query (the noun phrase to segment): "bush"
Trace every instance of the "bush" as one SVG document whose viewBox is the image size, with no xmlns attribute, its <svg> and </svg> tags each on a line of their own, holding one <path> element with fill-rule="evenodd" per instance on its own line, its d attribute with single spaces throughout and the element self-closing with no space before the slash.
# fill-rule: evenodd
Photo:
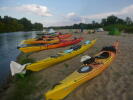
<svg viewBox="0 0 133 100">
<path fill-rule="evenodd" d="M 30 55 L 28 54 L 22 54 L 18 57 L 17 62 L 21 64 L 31 63 L 35 62 L 35 60 L 28 57 Z"/>
<path fill-rule="evenodd" d="M 115 24 L 115 25 L 104 26 L 104 28 L 103 26 L 104 30 L 108 31 L 112 31 L 112 29 L 116 28 L 120 31 L 124 31 L 124 30 L 126 27 L 126 25 L 119 24 Z"/>
<path fill-rule="evenodd" d="M 129 33 L 133 33 L 133 26 L 127 26 L 124 31 L 125 32 Z"/>
<path fill-rule="evenodd" d="M 117 28 L 113 28 L 109 33 L 109 35 L 121 35 L 121 33 Z"/>
</svg>

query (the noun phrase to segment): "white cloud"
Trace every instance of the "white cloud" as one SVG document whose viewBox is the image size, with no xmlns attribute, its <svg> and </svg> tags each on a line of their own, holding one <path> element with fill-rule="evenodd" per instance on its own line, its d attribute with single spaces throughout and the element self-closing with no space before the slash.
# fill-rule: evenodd
<svg viewBox="0 0 133 100">
<path fill-rule="evenodd" d="M 1 7 L 0 9 L 3 10 L 13 10 L 27 12 L 31 13 L 41 16 L 52 16 L 52 15 L 49 11 L 47 7 L 45 6 L 34 4 L 27 4 L 29 5 L 24 5 L 13 7 Z"/>
<path fill-rule="evenodd" d="M 111 15 L 115 15 L 119 17 L 119 16 L 123 17 L 121 16 L 129 16 L 129 17 L 133 16 L 133 5 L 131 5 L 129 6 L 124 8 L 119 11 L 112 12 L 104 13 L 96 14 L 94 15 L 84 16 L 84 18 L 93 19 L 97 19 L 106 18 L 106 17 Z"/>
<path fill-rule="evenodd" d="M 73 17 L 76 16 L 76 13 L 72 12 L 69 13 L 65 16 L 69 17 Z"/>
<path fill-rule="evenodd" d="M 133 5 L 131 5 L 129 6 L 124 8 L 119 11 L 115 11 L 106 13 L 102 13 L 98 14 L 82 16 L 77 15 L 75 12 L 71 12 L 65 15 L 66 17 L 65 18 L 65 22 L 64 20 L 57 22 L 57 26 L 60 22 L 60 25 L 71 25 L 77 23 L 88 23 L 92 21 L 93 20 L 99 20 L 103 18 L 105 18 L 111 15 L 113 15 L 123 18 L 127 17 L 127 16 L 132 18 L 133 14 Z"/>
<path fill-rule="evenodd" d="M 72 23 L 77 23 L 82 21 L 81 16 L 80 16 L 73 12 L 71 12 L 66 15 L 65 16 L 65 20 L 66 20 Z"/>
</svg>

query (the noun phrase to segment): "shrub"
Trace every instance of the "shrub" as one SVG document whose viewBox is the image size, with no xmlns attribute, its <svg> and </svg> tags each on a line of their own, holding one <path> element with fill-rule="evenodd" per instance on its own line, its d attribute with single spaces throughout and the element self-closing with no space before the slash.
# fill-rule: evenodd
<svg viewBox="0 0 133 100">
<path fill-rule="evenodd" d="M 30 55 L 28 54 L 22 54 L 18 57 L 17 62 L 21 64 L 31 63 L 35 62 L 35 60 L 28 57 Z"/>
<path fill-rule="evenodd" d="M 121 35 L 121 33 L 117 28 L 113 28 L 109 33 L 109 35 Z"/>
<path fill-rule="evenodd" d="M 127 26 L 124 31 L 125 32 L 129 33 L 133 33 L 133 26 Z"/>
</svg>

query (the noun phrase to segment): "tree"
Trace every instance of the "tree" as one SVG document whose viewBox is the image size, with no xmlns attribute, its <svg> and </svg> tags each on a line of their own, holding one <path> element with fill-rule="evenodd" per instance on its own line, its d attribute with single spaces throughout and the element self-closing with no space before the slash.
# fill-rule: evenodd
<svg viewBox="0 0 133 100">
<path fill-rule="evenodd" d="M 43 25 L 39 23 L 35 23 L 34 25 L 33 23 L 33 29 L 36 30 L 43 30 Z"/>
<path fill-rule="evenodd" d="M 31 21 L 25 18 L 23 18 L 19 20 L 18 19 L 7 16 L 4 16 L 3 19 L 0 15 L 0 33 L 4 32 L 8 32 L 23 31 L 31 31 L 33 28 L 37 30 L 42 30 L 43 29 L 43 25 L 39 23 L 32 24 Z"/>
<path fill-rule="evenodd" d="M 103 26 L 107 24 L 107 19 L 105 18 L 103 18 L 101 22 L 102 27 Z"/>
<path fill-rule="evenodd" d="M 110 24 L 116 24 L 118 19 L 116 16 L 112 15 L 108 17 L 107 18 L 107 22 L 108 26 Z"/>
<path fill-rule="evenodd" d="M 0 23 L 0 33 L 4 32 L 5 28 L 4 30 L 5 27 L 5 24 L 1 22 Z"/>
<path fill-rule="evenodd" d="M 25 18 L 23 18 L 19 20 L 20 21 L 18 22 L 24 26 L 24 30 L 27 31 L 33 30 L 32 29 L 32 25 L 31 21 Z"/>
<path fill-rule="evenodd" d="M 127 25 L 131 25 L 133 23 L 130 17 L 126 17 L 126 21 L 125 19 Z"/>
</svg>

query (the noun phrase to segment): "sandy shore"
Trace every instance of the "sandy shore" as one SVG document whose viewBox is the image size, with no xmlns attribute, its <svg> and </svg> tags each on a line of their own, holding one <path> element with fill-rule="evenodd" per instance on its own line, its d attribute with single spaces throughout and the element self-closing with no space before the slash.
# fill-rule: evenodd
<svg viewBox="0 0 133 100">
<path fill-rule="evenodd" d="M 133 38 L 133 34 L 124 34 L 124 33 L 120 36 L 111 36 L 106 33 L 108 32 L 99 32 L 101 33 L 89 34 L 74 33 L 75 36 L 80 37 L 80 36 L 84 38 L 84 42 L 86 40 L 92 40 L 96 38 L 97 38 L 97 41 L 93 48 L 92 48 L 84 53 L 73 58 L 48 68 L 39 72 L 34 73 L 34 75 L 40 80 L 36 82 L 36 87 L 38 87 L 35 92 L 34 91 L 32 95 L 25 95 L 27 99 L 25 100 L 43 100 L 44 98 L 43 96 L 45 92 L 49 90 L 53 85 L 63 79 L 74 71 L 79 68 L 81 64 L 80 61 L 81 56 L 87 54 L 91 56 L 95 54 L 99 51 L 100 51 L 103 46 L 107 46 L 111 45 L 114 41 L 119 40 L 120 42 L 120 51 L 118 54 L 116 59 L 111 66 L 98 76 L 95 78 L 87 82 L 79 87 L 73 92 L 68 96 L 64 99 L 67 100 L 132 100 L 133 96 L 133 46 L 133 42 L 132 44 Z M 69 48 L 70 46 L 69 47 L 54 49 L 42 51 L 34 53 L 28 57 L 35 59 L 37 61 L 45 58 L 49 56 Z M 9 97 L 14 87 L 13 86 L 9 89 L 7 91 L 5 94 Z M 65 30 L 58 30 L 61 32 L 69 32 L 71 31 Z M 4 96 L 3 100 L 7 98 L 5 97 Z"/>
</svg>

